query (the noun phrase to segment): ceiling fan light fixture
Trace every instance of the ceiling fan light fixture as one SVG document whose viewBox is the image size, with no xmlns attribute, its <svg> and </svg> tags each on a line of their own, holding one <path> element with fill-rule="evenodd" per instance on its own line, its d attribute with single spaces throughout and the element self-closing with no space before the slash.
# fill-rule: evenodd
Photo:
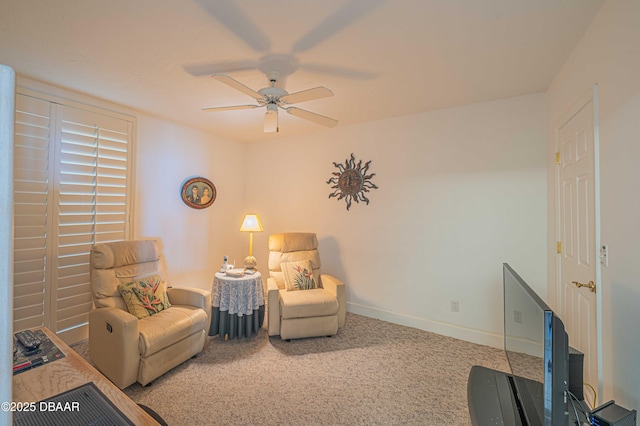
<svg viewBox="0 0 640 426">
<path fill-rule="evenodd" d="M 264 125 L 264 132 L 267 133 L 278 132 L 278 113 L 276 104 L 271 103 L 267 105 L 267 111 L 265 112 Z"/>
</svg>

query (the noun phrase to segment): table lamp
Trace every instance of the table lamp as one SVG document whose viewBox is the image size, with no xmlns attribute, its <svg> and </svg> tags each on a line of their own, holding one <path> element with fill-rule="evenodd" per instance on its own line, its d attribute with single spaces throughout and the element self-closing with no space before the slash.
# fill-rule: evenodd
<svg viewBox="0 0 640 426">
<path fill-rule="evenodd" d="M 257 214 L 246 214 L 240 229 L 241 232 L 250 232 L 250 237 L 249 256 L 245 257 L 244 264 L 245 268 L 251 270 L 255 269 L 257 262 L 256 258 L 252 255 L 253 241 L 253 232 L 259 232 L 263 231 L 263 227 Z"/>
</svg>

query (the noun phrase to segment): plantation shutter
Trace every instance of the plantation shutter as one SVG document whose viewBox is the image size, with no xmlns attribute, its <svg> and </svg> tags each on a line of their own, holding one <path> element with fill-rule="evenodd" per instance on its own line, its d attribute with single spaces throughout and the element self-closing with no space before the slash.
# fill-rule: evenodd
<svg viewBox="0 0 640 426">
<path fill-rule="evenodd" d="M 58 113 L 56 138 L 59 148 L 56 177 L 58 188 L 56 192 L 57 224 L 55 231 L 56 254 L 53 258 L 55 275 L 55 309 L 53 322 L 57 333 L 85 325 L 88 321 L 88 313 L 92 308 L 89 269 L 89 254 L 93 244 L 114 241 L 120 241 L 126 239 L 127 223 L 127 193 L 130 123 L 124 120 L 61 105 Z"/>
<path fill-rule="evenodd" d="M 53 100 L 18 94 L 16 98 L 16 119 L 14 165 L 14 331 L 41 326 L 46 326 L 70 344 L 88 337 L 88 313 L 93 307 L 90 287 L 89 258 L 91 247 L 96 243 L 125 240 L 130 235 L 129 214 L 131 203 L 130 164 L 133 121 L 130 117 L 89 107 L 63 105 Z"/>
<path fill-rule="evenodd" d="M 45 325 L 45 288 L 47 269 L 47 241 L 50 218 L 49 210 L 50 202 L 49 182 L 51 173 L 49 145 L 50 141 L 50 125 L 51 107 L 49 102 L 24 95 L 16 95 L 14 152 L 14 330 L 21 330 Z"/>
</svg>

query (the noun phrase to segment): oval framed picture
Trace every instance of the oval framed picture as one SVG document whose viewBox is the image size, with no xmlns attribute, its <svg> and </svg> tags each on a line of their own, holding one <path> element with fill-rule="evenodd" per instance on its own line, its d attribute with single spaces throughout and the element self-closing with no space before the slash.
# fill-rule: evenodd
<svg viewBox="0 0 640 426">
<path fill-rule="evenodd" d="M 212 205 L 216 198 L 217 192 L 213 183 L 208 179 L 201 177 L 194 177 L 185 181 L 182 187 L 181 196 L 184 203 L 191 208 L 200 209 L 206 208 Z"/>
</svg>

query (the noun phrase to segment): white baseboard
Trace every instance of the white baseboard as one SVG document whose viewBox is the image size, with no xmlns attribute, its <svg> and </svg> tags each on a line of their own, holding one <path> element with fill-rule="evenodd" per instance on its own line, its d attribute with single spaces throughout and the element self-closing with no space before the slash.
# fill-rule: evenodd
<svg viewBox="0 0 640 426">
<path fill-rule="evenodd" d="M 407 315 L 358 304 L 347 302 L 347 311 L 356 314 L 422 330 L 463 340 L 478 344 L 485 345 L 497 348 L 504 348 L 504 343 L 502 335 L 452 324 Z"/>
</svg>

